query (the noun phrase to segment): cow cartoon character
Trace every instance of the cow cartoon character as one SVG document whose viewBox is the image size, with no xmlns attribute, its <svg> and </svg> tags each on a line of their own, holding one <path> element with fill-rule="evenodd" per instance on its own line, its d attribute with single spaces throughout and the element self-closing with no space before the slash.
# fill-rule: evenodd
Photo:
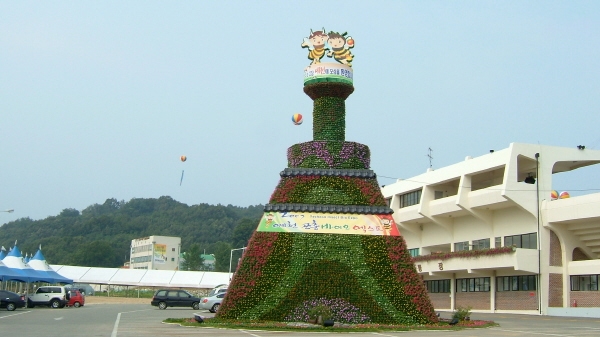
<svg viewBox="0 0 600 337">
<path fill-rule="evenodd" d="M 349 49 L 354 47 L 354 41 L 352 37 L 346 35 L 347 33 L 340 34 L 336 32 L 331 31 L 328 35 L 327 44 L 332 48 L 327 54 L 328 57 L 333 57 L 336 61 L 340 63 L 345 64 L 351 67 L 352 65 L 353 55 Z"/>
<path fill-rule="evenodd" d="M 326 51 L 329 50 L 326 46 L 327 35 L 326 35 L 324 27 L 321 31 L 312 31 L 309 37 L 304 39 L 301 45 L 304 48 L 309 48 L 308 59 L 312 60 L 311 65 L 317 64 L 321 62 L 321 58 L 324 56 Z"/>
</svg>

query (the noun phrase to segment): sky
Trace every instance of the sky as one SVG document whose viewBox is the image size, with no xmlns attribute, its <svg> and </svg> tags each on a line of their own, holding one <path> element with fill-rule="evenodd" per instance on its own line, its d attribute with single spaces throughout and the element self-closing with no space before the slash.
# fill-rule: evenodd
<svg viewBox="0 0 600 337">
<path fill-rule="evenodd" d="M 200 203 L 245 206 L 267 203 L 287 163 L 286 149 L 294 144 L 312 140 L 312 100 L 303 93 L 303 70 L 310 62 L 301 44 L 311 29 L 346 32 L 354 38 L 354 93 L 346 100 L 346 139 L 370 146 L 372 167 L 382 185 L 421 174 L 429 167 L 428 148 L 432 148 L 432 168 L 439 168 L 510 146 L 511 142 L 600 149 L 600 1 L 296 1 L 0 1 L 0 210 L 15 209 L 12 213 L 0 212 L 0 224 L 27 217 L 35 220 L 57 215 L 65 208 L 82 209 L 110 198 L 121 200 L 167 196 L 192 206 Z M 600 189 L 600 181 L 569 179 L 560 182 L 560 190 Z M 304 124 L 295 127 L 290 119 L 294 113 L 304 114 Z M 584 172 L 600 177 L 600 169 L 593 167 Z"/>
</svg>

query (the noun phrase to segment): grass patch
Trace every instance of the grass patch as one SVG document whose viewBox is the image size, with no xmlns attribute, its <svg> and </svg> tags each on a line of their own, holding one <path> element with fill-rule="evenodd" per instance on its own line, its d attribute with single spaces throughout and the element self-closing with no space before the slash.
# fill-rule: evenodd
<svg viewBox="0 0 600 337">
<path fill-rule="evenodd" d="M 332 327 L 328 327 L 300 322 L 281 322 L 228 320 L 204 317 L 204 323 L 198 323 L 192 318 L 169 318 L 163 321 L 164 323 L 179 324 L 183 326 L 196 327 L 206 327 L 230 329 L 243 329 L 256 330 L 279 331 L 295 331 L 304 330 L 322 332 L 320 331 L 335 332 L 373 332 L 396 331 L 427 330 L 462 330 L 468 328 L 486 328 L 498 325 L 492 321 L 483 321 L 479 320 L 463 321 L 453 326 L 443 321 L 437 324 L 421 325 L 413 325 L 409 326 L 403 325 L 381 324 L 337 324 Z"/>
<path fill-rule="evenodd" d="M 110 293 L 106 292 L 95 292 L 93 296 L 100 297 L 113 297 L 140 298 L 152 298 L 156 290 L 140 290 L 139 292 L 135 289 L 130 289 L 128 290 L 110 291 Z"/>
</svg>

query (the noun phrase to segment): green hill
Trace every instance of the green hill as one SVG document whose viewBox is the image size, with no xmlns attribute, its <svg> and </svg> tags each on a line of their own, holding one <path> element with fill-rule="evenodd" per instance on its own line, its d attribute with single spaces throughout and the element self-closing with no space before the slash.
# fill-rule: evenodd
<svg viewBox="0 0 600 337">
<path fill-rule="evenodd" d="M 108 198 L 103 204 L 94 204 L 81 211 L 74 209 L 64 209 L 59 215 L 40 220 L 24 218 L 8 223 L 0 227 L 0 244 L 9 249 L 18 239 L 18 246 L 23 253 L 35 253 L 40 245 L 49 264 L 79 265 L 99 267 L 119 267 L 129 260 L 130 243 L 132 239 L 153 235 L 176 236 L 182 238 L 182 251 L 186 251 L 193 244 L 198 244 L 202 250 L 217 255 L 217 271 L 228 271 L 230 249 L 245 246 L 263 214 L 263 205 L 244 207 L 201 204 L 189 206 L 164 195 L 157 199 L 132 199 L 126 202 Z"/>
</svg>

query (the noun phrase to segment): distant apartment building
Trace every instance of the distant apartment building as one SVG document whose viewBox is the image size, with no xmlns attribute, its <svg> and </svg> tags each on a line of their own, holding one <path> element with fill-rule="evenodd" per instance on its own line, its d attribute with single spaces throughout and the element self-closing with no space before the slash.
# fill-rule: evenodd
<svg viewBox="0 0 600 337">
<path fill-rule="evenodd" d="M 180 257 L 181 241 L 181 237 L 157 236 L 146 237 L 131 240 L 130 269 L 172 270 L 177 270 L 179 265 Z"/>
</svg>

